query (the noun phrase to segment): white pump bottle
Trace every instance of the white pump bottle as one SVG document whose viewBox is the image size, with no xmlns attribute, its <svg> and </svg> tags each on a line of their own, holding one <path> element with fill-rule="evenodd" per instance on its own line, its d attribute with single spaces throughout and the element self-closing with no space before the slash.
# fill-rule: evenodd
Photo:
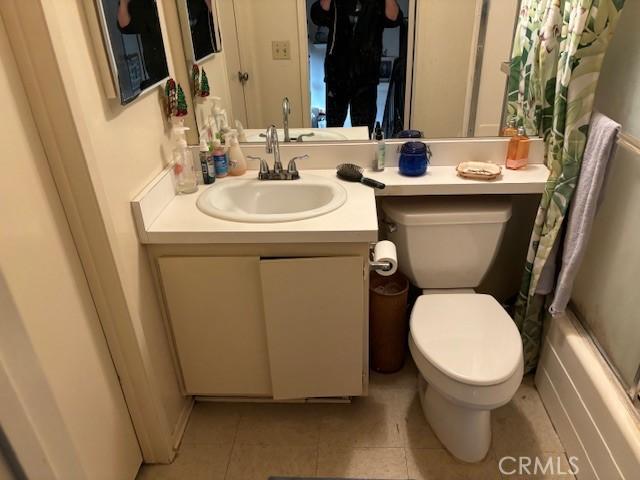
<svg viewBox="0 0 640 480">
<path fill-rule="evenodd" d="M 213 107 L 212 111 L 214 120 L 218 131 L 224 133 L 228 132 L 229 128 L 227 115 L 225 110 L 220 107 L 221 97 L 212 96 L 213 103 Z"/>
<path fill-rule="evenodd" d="M 225 135 L 225 141 L 229 148 L 228 152 L 229 166 L 229 174 L 233 176 L 239 176 L 244 174 L 247 170 L 247 163 L 237 138 L 238 134 L 237 130 L 232 130 Z"/>
</svg>

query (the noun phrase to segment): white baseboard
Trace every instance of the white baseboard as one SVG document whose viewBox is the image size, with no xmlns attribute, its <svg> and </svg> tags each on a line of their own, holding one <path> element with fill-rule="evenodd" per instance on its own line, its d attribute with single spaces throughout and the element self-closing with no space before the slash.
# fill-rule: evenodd
<svg viewBox="0 0 640 480">
<path fill-rule="evenodd" d="M 175 451 L 177 452 L 185 432 L 194 404 L 194 397 L 187 397 L 186 401 L 184 402 L 184 406 L 181 413 L 173 433 L 172 438 Z"/>
</svg>

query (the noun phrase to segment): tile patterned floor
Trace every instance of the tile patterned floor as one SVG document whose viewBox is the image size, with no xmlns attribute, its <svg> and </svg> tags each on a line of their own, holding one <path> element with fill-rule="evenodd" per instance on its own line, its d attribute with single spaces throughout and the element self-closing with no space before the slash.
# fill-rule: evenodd
<svg viewBox="0 0 640 480">
<path fill-rule="evenodd" d="M 155 465 L 143 466 L 137 480 L 266 480 L 270 475 L 289 476 L 371 478 L 381 479 L 454 480 L 569 479 L 570 475 L 501 475 L 497 463 L 502 456 L 551 458 L 568 470 L 564 449 L 548 417 L 530 377 L 526 377 L 512 402 L 493 412 L 493 443 L 487 458 L 478 464 L 465 464 L 454 459 L 442 446 L 424 419 L 416 392 L 416 368 L 410 361 L 401 372 L 391 375 L 372 374 L 369 397 L 354 399 L 353 404 L 239 404 L 201 403 L 196 404 L 175 463 L 165 466 Z"/>
</svg>

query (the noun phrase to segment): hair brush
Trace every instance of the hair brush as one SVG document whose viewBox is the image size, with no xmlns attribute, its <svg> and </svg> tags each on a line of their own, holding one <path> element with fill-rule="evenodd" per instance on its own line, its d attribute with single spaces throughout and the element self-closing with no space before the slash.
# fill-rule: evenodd
<svg viewBox="0 0 640 480">
<path fill-rule="evenodd" d="M 337 176 L 343 180 L 353 182 L 359 182 L 365 185 L 380 189 L 385 189 L 385 184 L 370 178 L 364 177 L 362 167 L 354 164 L 346 163 L 337 166 Z"/>
</svg>

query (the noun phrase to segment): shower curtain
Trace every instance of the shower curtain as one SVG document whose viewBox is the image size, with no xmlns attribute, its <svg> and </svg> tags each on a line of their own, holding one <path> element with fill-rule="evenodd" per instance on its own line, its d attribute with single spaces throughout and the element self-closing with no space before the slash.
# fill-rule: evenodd
<svg viewBox="0 0 640 480">
<path fill-rule="evenodd" d="M 545 304 L 546 296 L 540 292 L 540 280 L 546 263 L 557 243 L 579 175 L 598 78 L 606 49 L 613 34 L 625 0 L 522 0 L 519 20 L 514 40 L 508 85 L 508 114 L 517 118 L 518 124 L 524 126 L 529 135 L 541 135 L 545 141 L 546 163 L 550 170 L 533 228 L 522 281 L 516 304 L 514 319 L 522 336 L 525 360 L 525 373 L 536 367 L 542 335 L 542 324 L 547 311 Z"/>
</svg>

